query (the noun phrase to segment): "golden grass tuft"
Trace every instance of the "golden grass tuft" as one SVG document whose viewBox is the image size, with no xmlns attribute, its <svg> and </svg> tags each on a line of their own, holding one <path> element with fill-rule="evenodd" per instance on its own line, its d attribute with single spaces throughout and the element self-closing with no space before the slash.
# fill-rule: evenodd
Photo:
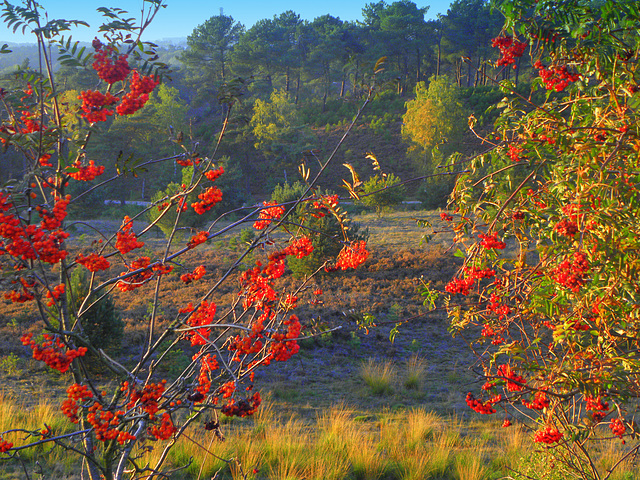
<svg viewBox="0 0 640 480">
<path fill-rule="evenodd" d="M 392 383 L 396 375 L 396 368 L 392 361 L 377 361 L 370 357 L 367 361 L 362 364 L 360 371 L 361 377 L 370 388 L 373 394 L 378 395 L 382 395 L 389 394 L 393 391 L 392 387 Z"/>
</svg>

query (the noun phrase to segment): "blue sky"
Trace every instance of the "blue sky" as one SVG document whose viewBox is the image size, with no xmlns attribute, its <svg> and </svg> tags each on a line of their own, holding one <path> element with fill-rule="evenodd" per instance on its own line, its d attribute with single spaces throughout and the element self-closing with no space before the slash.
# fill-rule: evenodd
<svg viewBox="0 0 640 480">
<path fill-rule="evenodd" d="M 187 37 L 194 28 L 212 16 L 219 14 L 221 7 L 225 15 L 229 15 L 249 28 L 259 19 L 269 18 L 288 10 L 293 10 L 303 18 L 309 20 L 328 13 L 344 20 L 362 20 L 361 9 L 373 0 L 327 0 L 317 1 L 269 0 L 166 0 L 167 8 L 161 10 L 145 36 L 145 40 L 160 40 L 164 38 Z M 139 16 L 143 1 L 120 0 L 40 0 L 40 4 L 49 12 L 49 18 L 81 19 L 96 27 L 101 23 L 101 15 L 95 11 L 100 6 L 115 6 L 129 11 L 132 16 Z M 439 13 L 446 13 L 451 0 L 414 0 L 418 7 L 430 6 L 426 19 L 434 18 Z M 0 28 L 0 42 L 30 42 L 31 38 L 13 34 L 3 24 Z M 95 35 L 95 29 L 82 28 L 72 33 L 75 40 L 91 40 Z M 15 4 L 20 4 L 20 0 L 11 0 Z M 387 0 L 388 4 L 394 0 Z"/>
</svg>

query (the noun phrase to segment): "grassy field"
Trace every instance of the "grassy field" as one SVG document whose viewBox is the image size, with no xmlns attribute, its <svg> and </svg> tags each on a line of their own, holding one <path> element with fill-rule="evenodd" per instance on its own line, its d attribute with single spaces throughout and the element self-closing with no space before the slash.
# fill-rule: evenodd
<svg viewBox="0 0 640 480">
<path fill-rule="evenodd" d="M 456 271 L 457 260 L 446 250 L 452 239 L 447 233 L 437 234 L 429 244 L 420 246 L 421 237 L 432 230 L 419 228 L 415 220 L 430 220 L 435 230 L 445 229 L 437 212 L 396 212 L 379 218 L 373 214 L 357 215 L 355 219 L 370 230 L 371 257 L 361 269 L 322 281 L 323 305 L 302 305 L 298 315 L 342 329 L 301 342 L 301 352 L 288 362 L 270 367 L 256 374 L 256 385 L 268 400 L 258 414 L 249 419 L 227 421 L 222 425 L 226 441 L 221 442 L 201 425 L 192 428 L 174 449 L 169 460 L 173 466 L 190 465 L 172 475 L 172 479 L 246 478 L 251 479 L 452 479 L 467 480 L 497 478 L 525 480 L 529 470 L 539 475 L 546 467 L 528 439 L 529 432 L 516 420 L 511 428 L 501 428 L 502 417 L 485 418 L 470 411 L 464 401 L 466 393 L 477 388 L 477 379 L 472 370 L 474 359 L 463 338 L 451 338 L 443 312 L 428 312 L 422 307 L 418 287 L 422 278 L 441 288 Z M 31 359 L 17 339 L 21 331 L 38 329 L 35 313 L 4 303 L 0 309 L 0 431 L 20 425 L 35 429 L 45 423 L 60 433 L 70 428 L 58 411 L 66 380 Z M 148 313 L 144 287 L 137 296 L 117 295 L 115 299 L 126 325 L 125 338 L 118 359 L 125 364 L 145 340 L 140 321 Z M 79 478 L 79 467 L 69 455 L 43 447 L 26 455 L 25 461 L 42 469 L 42 478 Z M 241 248 L 237 231 L 198 252 L 209 272 L 206 278 L 214 279 L 230 256 Z M 187 295 L 178 279 L 166 279 L 169 291 L 159 300 L 165 313 L 160 322 L 170 319 Z M 0 480 L 25 478 L 18 462 L 0 464 Z M 367 334 L 349 320 L 364 314 L 374 315 L 379 326 Z M 183 359 L 178 351 L 163 374 L 170 377 L 191 354 L 186 346 Z M 139 454 L 149 459 L 160 454 L 160 446 L 150 441 Z M 220 305 L 230 302 L 233 288 L 220 292 L 214 300 Z M 621 448 L 618 441 L 603 445 L 603 463 L 613 449 Z M 615 479 L 636 478 L 631 463 Z M 389 339 L 389 330 L 398 322 L 403 322 L 393 344 Z M 79 230 L 74 241 L 89 243 L 92 236 Z M 191 297 L 207 286 L 205 282 L 188 290 Z M 549 480 L 565 478 L 550 468 Z M 524 476 L 515 474 L 512 470 L 524 470 Z"/>
</svg>

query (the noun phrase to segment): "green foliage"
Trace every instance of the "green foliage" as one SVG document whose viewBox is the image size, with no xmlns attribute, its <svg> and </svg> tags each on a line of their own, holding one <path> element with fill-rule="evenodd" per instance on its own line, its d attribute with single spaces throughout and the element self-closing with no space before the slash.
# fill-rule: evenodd
<svg viewBox="0 0 640 480">
<path fill-rule="evenodd" d="M 417 198 L 421 201 L 424 208 L 430 210 L 447 207 L 450 195 L 455 185 L 455 179 L 448 176 L 442 176 L 433 178 L 426 179 L 420 187 L 417 194 Z"/>
<path fill-rule="evenodd" d="M 403 185 L 399 185 L 402 180 L 392 173 L 386 174 L 382 174 L 378 173 L 364 182 L 363 191 L 360 200 L 363 204 L 375 209 L 379 216 L 386 209 L 400 204 L 405 198 L 405 189 Z"/>
<path fill-rule="evenodd" d="M 413 143 L 409 151 L 415 151 L 425 156 L 422 161 L 424 170 L 431 173 L 436 160 L 433 150 L 436 146 L 445 157 L 453 151 L 456 143 L 466 129 L 466 112 L 461 102 L 459 90 L 445 77 L 431 78 L 428 87 L 422 81 L 417 85 L 415 91 L 415 98 L 406 103 L 406 112 L 403 117 L 402 136 Z"/>
<path fill-rule="evenodd" d="M 557 463 L 552 473 L 562 472 L 561 477 L 589 480 L 626 475 L 623 464 L 639 447 L 624 444 L 635 440 L 639 361 L 637 353 L 640 256 L 638 246 L 640 199 L 640 150 L 638 66 L 640 7 L 637 1 L 547 3 L 531 1 L 498 3 L 506 15 L 505 35 L 518 33 L 521 41 L 537 46 L 532 63 L 538 74 L 526 95 L 518 95 L 514 82 L 503 80 L 499 85 L 505 95 L 499 104 L 491 150 L 468 161 L 466 173 L 459 176 L 452 199 L 456 214 L 453 230 L 465 238 L 464 265 L 445 289 L 444 303 L 448 311 L 451 331 L 468 339 L 486 381 L 481 391 L 470 392 L 466 402 L 478 413 L 489 414 L 502 410 L 517 412 L 534 432 L 532 441 L 545 448 L 544 464 Z M 605 463 L 595 462 L 605 444 L 614 440 L 618 445 Z M 535 459 L 526 473 L 540 478 L 544 475 Z"/>
<path fill-rule="evenodd" d="M 73 311 L 78 312 L 82 306 L 82 310 L 79 319 L 84 334 L 89 340 L 92 346 L 97 349 L 112 350 L 119 348 L 124 332 L 124 324 L 112 298 L 109 294 L 104 294 L 99 297 L 89 295 L 89 282 L 87 271 L 84 267 L 79 267 L 73 270 L 70 280 L 69 287 L 70 291 L 67 295 L 67 300 Z"/>
<path fill-rule="evenodd" d="M 300 115 L 296 106 L 291 100 L 290 96 L 285 90 L 277 90 L 271 94 L 269 100 L 264 101 L 259 99 L 255 100 L 253 116 L 250 121 L 250 125 L 253 134 L 256 139 L 255 148 L 275 155 L 289 157 L 309 148 L 308 137 L 302 124 Z"/>
<path fill-rule="evenodd" d="M 155 193 L 152 197 L 152 203 L 162 206 L 165 202 L 169 203 L 173 197 L 174 203 L 166 207 L 159 208 L 155 206 L 146 212 L 149 222 L 154 223 L 164 234 L 166 238 L 170 237 L 174 229 L 179 229 L 187 227 L 194 227 L 201 222 L 201 218 L 189 207 L 185 211 L 178 213 L 177 203 L 179 199 L 177 196 L 183 191 L 182 184 L 189 184 L 194 171 L 193 167 L 184 167 L 182 170 L 182 183 L 169 183 L 166 188 Z M 189 205 L 197 200 L 197 194 L 194 192 L 186 196 L 185 204 Z M 179 231 L 176 238 L 179 239 L 183 237 Z"/>
</svg>

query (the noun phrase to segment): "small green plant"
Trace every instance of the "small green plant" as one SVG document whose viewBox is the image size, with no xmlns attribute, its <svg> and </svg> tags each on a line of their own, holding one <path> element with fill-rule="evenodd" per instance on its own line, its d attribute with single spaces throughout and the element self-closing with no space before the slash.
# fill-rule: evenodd
<svg viewBox="0 0 640 480">
<path fill-rule="evenodd" d="M 377 361 L 370 357 L 367 361 L 362 364 L 360 372 L 362 378 L 369 387 L 374 395 L 384 395 L 392 393 L 392 381 L 396 374 L 395 367 L 392 361 Z"/>
<path fill-rule="evenodd" d="M 23 372 L 19 367 L 21 362 L 20 358 L 16 355 L 11 353 L 5 356 L 0 359 L 0 367 L 7 375 L 12 376 L 18 376 Z"/>
</svg>

